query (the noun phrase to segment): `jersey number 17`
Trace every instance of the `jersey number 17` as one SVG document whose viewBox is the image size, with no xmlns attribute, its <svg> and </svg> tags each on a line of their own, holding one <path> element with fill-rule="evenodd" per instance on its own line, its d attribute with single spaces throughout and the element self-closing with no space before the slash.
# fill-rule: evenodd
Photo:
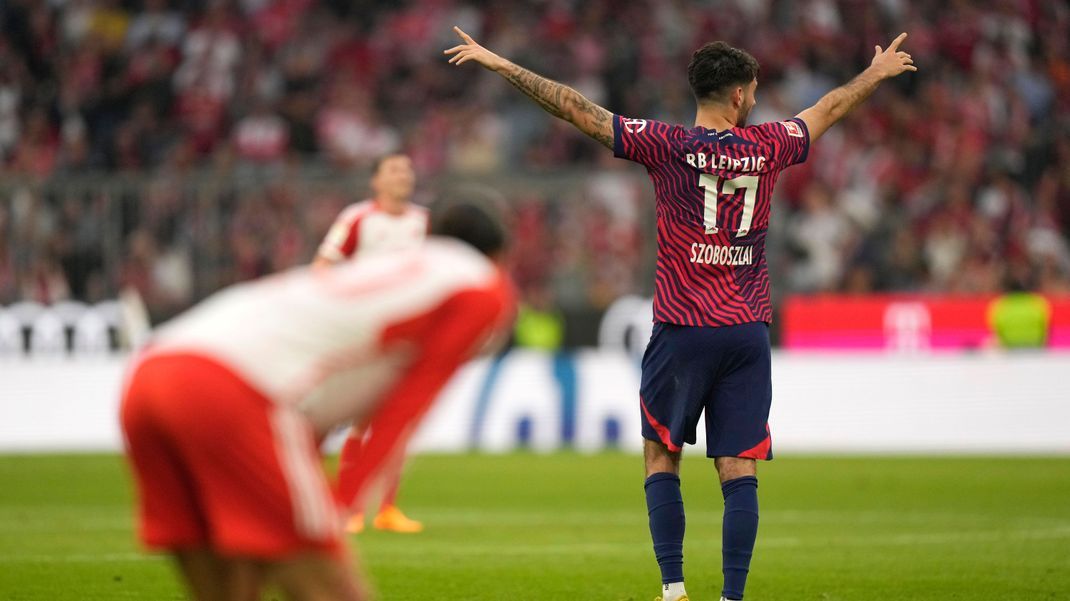
<svg viewBox="0 0 1070 601">
<path fill-rule="evenodd" d="M 719 176 L 711 174 L 699 174 L 699 186 L 704 189 L 704 225 L 707 234 L 714 234 L 719 232 L 717 213 L 719 196 L 734 197 L 740 189 L 744 191 L 743 208 L 740 225 L 736 231 L 736 237 L 742 237 L 748 235 L 753 219 L 759 181 L 757 175 L 747 175 L 722 180 Z"/>
</svg>

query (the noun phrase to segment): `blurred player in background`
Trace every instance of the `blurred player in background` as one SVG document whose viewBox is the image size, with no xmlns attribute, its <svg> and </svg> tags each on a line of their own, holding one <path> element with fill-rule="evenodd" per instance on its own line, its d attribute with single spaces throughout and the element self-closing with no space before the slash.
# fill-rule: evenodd
<svg viewBox="0 0 1070 601">
<path fill-rule="evenodd" d="M 428 226 L 428 213 L 426 209 L 411 202 L 415 187 L 415 174 L 409 157 L 401 153 L 385 155 L 372 164 L 370 185 L 373 193 L 372 198 L 348 206 L 337 218 L 319 248 L 313 264 L 320 266 L 328 266 L 356 257 L 362 257 L 387 252 L 417 248 L 425 239 Z"/>
<path fill-rule="evenodd" d="M 415 185 L 415 177 L 410 158 L 401 153 L 384 155 L 373 164 L 370 184 L 374 194 L 373 198 L 348 206 L 338 217 L 319 248 L 314 265 L 327 266 L 354 258 L 412 249 L 421 245 L 426 237 L 428 218 L 426 209 L 411 203 Z M 395 504 L 404 464 L 404 453 L 400 453 L 395 462 L 384 468 L 381 484 L 383 488 L 379 511 L 373 522 L 374 528 L 406 533 L 422 532 L 423 524 L 407 517 Z M 354 492 L 354 475 L 359 472 L 367 432 L 352 427 L 341 451 L 339 466 L 339 487 L 344 500 Z M 364 525 L 364 516 L 361 508 L 348 519 L 347 530 L 354 533 L 362 532 Z"/>
<path fill-rule="evenodd" d="M 121 408 L 121 422 L 138 489 L 141 538 L 148 547 L 171 551 L 196 599 L 257 599 L 262 586 L 273 582 L 293 599 L 364 599 L 362 580 L 351 573 L 337 501 L 323 470 L 317 444 L 333 429 L 350 422 L 370 433 L 351 475 L 352 494 L 359 499 L 376 473 L 399 450 L 450 375 L 500 328 L 512 310 L 512 290 L 498 262 L 506 237 L 494 212 L 472 203 L 457 203 L 435 212 L 429 239 L 417 250 L 381 255 L 327 269 L 303 268 L 225 289 L 159 329 L 131 369 Z"/>
<path fill-rule="evenodd" d="M 614 152 L 616 156 L 644 164 L 655 186 L 658 246 L 654 309 L 655 326 L 643 360 L 640 392 L 646 473 L 645 487 L 651 534 L 662 577 L 664 601 L 687 599 L 682 568 L 685 518 L 679 478 L 679 464 L 683 443 L 695 443 L 699 417 L 705 412 L 707 455 L 715 460 L 724 498 L 722 554 L 723 599 L 742 600 L 758 525 L 756 460 L 773 458 L 767 421 L 771 400 L 769 324 L 772 316 L 764 246 L 769 220 L 773 187 L 781 170 L 805 160 L 811 143 L 873 93 L 883 80 L 916 69 L 909 54 L 898 50 L 906 34 L 899 35 L 885 51 L 877 46 L 870 67 L 793 119 L 747 127 L 746 118 L 756 102 L 758 63 L 750 54 L 719 41 L 695 51 L 687 75 L 698 105 L 694 128 L 614 115 L 567 86 L 544 78 L 488 51 L 459 29 L 455 28 L 464 43 L 445 51 L 457 65 L 472 60 L 497 73 L 553 115 L 567 121 Z"/>
</svg>

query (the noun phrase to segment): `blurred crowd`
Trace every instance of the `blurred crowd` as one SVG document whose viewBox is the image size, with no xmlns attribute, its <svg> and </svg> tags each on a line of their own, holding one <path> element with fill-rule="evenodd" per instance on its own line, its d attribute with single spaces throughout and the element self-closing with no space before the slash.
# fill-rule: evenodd
<svg viewBox="0 0 1070 601">
<path fill-rule="evenodd" d="M 108 298 L 126 284 L 142 290 L 155 314 L 166 315 L 224 284 L 307 261 L 337 210 L 362 196 L 359 182 L 376 155 L 399 149 L 413 157 L 425 202 L 441 178 L 507 182 L 497 188 L 515 204 L 516 275 L 526 299 L 534 305 L 602 308 L 622 293 L 650 291 L 653 191 L 641 169 L 613 159 L 603 148 L 547 115 L 497 77 L 472 65 L 447 66 L 441 51 L 457 42 L 449 27 L 459 25 L 492 50 L 573 87 L 621 115 L 690 123 L 695 109 L 685 78 L 690 53 L 704 42 L 720 38 L 750 51 L 762 63 L 753 123 L 791 116 L 866 66 L 874 49 L 902 30 L 920 71 L 883 86 L 867 104 L 815 145 L 806 164 L 788 171 L 779 183 L 769 253 L 777 293 L 923 291 L 982 294 L 1020 288 L 1070 293 L 1070 9 L 1066 3 L 1041 0 L 753 0 L 693 1 L 533 0 L 506 2 L 443 0 L 6 0 L 0 9 L 0 301 Z M 573 186 L 507 185 L 514 172 L 576 182 Z"/>
</svg>

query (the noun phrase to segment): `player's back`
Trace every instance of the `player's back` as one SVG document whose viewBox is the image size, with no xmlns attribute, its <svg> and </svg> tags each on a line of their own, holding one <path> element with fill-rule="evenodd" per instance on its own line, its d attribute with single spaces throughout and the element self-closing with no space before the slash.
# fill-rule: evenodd
<svg viewBox="0 0 1070 601">
<path fill-rule="evenodd" d="M 655 186 L 658 248 L 654 312 L 656 321 L 691 326 L 721 326 L 772 320 L 768 275 L 764 249 L 774 187 L 779 174 L 788 166 L 805 160 L 809 139 L 804 124 L 798 119 L 719 131 L 696 126 L 689 128 L 655 121 L 614 117 L 615 155 L 644 164 Z"/>
<path fill-rule="evenodd" d="M 459 295 L 483 295 L 504 306 L 507 286 L 497 266 L 466 244 L 447 239 L 429 239 L 425 245 L 410 251 L 374 256 L 323 269 L 300 268 L 253 282 L 227 288 L 162 327 L 151 341 L 151 352 L 190 351 L 206 355 L 226 365 L 275 402 L 301 405 L 318 429 L 325 429 L 363 414 L 419 353 L 423 331 L 447 325 L 441 322 L 451 317 L 440 310 Z"/>
</svg>

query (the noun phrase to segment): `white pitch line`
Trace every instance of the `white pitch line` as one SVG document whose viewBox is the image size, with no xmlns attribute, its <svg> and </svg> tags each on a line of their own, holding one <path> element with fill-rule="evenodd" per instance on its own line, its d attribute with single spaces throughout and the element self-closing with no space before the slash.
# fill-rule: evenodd
<svg viewBox="0 0 1070 601">
<path fill-rule="evenodd" d="M 1028 530 L 961 533 L 921 533 L 871 537 L 837 538 L 826 539 L 790 537 L 759 537 L 757 544 L 759 548 L 783 548 L 852 546 L 908 546 L 1013 541 L 1047 540 L 1070 538 L 1070 528 L 1051 530 Z M 648 553 L 647 544 L 638 545 L 626 542 L 613 543 L 609 542 L 590 541 L 579 543 L 518 544 L 502 545 L 460 545 L 444 542 L 420 545 L 420 553 L 425 554 L 437 551 L 452 556 L 525 556 L 582 554 L 627 555 Z M 380 548 L 380 554 L 392 553 Z M 408 555 L 408 550 L 402 550 L 402 554 Z"/>
<path fill-rule="evenodd" d="M 546 526 L 563 525 L 619 525 L 623 526 L 646 523 L 645 511 L 586 512 L 582 511 L 547 512 L 541 511 L 497 511 L 491 514 L 468 510 L 442 510 L 428 509 L 418 512 L 428 521 L 443 525 L 463 525 L 468 524 L 491 525 Z M 825 510 L 763 510 L 761 516 L 763 524 L 845 524 L 866 523 L 902 525 L 965 523 L 981 521 L 999 521 L 994 516 L 943 512 L 916 512 L 868 511 L 848 512 Z M 1070 522 L 1062 519 L 1027 517 L 1014 519 L 1018 527 L 1049 527 L 1053 528 L 1070 527 Z M 721 510 L 699 510 L 693 509 L 688 511 L 688 520 L 694 522 L 721 522 L 723 516 Z"/>
<path fill-rule="evenodd" d="M 1070 528 L 1062 527 L 1061 528 L 1045 529 L 967 532 L 945 533 L 909 533 L 868 538 L 854 538 L 846 539 L 836 538 L 826 539 L 822 544 L 846 546 L 877 546 L 932 545 L 956 543 L 1047 540 L 1052 540 L 1070 538 Z"/>
<path fill-rule="evenodd" d="M 521 526 L 584 526 L 588 525 L 627 526 L 647 523 L 644 511 L 570 511 L 556 512 L 516 510 L 495 512 L 490 514 L 470 510 L 428 509 L 419 512 L 426 520 L 443 526 L 475 524 L 480 525 Z M 881 524 L 908 525 L 939 524 L 945 526 L 964 522 L 997 521 L 993 516 L 938 512 L 851 511 L 845 512 L 826 510 L 774 510 L 763 510 L 761 517 L 763 524 Z M 47 519 L 32 516 L 17 520 L 0 520 L 0 534 L 43 532 L 72 528 L 84 531 L 117 531 L 133 529 L 135 519 L 106 517 L 92 518 L 72 512 L 58 529 L 56 517 L 49 515 Z M 1014 519 L 1014 525 L 1020 528 L 1039 527 L 1061 528 L 1070 526 L 1070 522 L 1058 518 L 1022 517 Z M 694 523 L 720 523 L 723 514 L 718 510 L 691 509 L 688 513 L 688 520 Z"/>
<path fill-rule="evenodd" d="M 840 538 L 758 537 L 758 548 L 780 548 L 858 546 L 907 546 L 1014 541 L 1053 540 L 1070 538 L 1070 527 L 1044 530 L 1019 530 L 958 533 L 910 533 L 887 536 Z M 443 541 L 431 543 L 407 544 L 407 549 L 417 549 L 421 556 L 437 551 L 449 556 L 528 556 L 584 554 L 627 555 L 648 553 L 647 546 L 624 542 L 617 543 L 598 541 L 579 543 L 520 544 L 498 545 L 466 545 Z M 16 554 L 0 555 L 0 563 L 76 563 L 158 561 L 165 559 L 165 555 L 130 552 L 94 554 Z M 394 555 L 391 550 L 380 550 L 381 555 Z"/>
</svg>

